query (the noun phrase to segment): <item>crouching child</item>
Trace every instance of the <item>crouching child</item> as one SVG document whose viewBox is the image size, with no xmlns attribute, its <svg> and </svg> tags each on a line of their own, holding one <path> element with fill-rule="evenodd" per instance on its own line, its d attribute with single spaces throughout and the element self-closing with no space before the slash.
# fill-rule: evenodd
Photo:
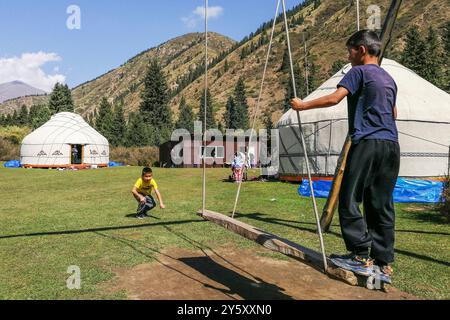
<svg viewBox="0 0 450 320">
<path fill-rule="evenodd" d="M 156 203 L 154 198 L 152 196 L 152 190 L 156 195 L 161 209 L 165 208 L 163 201 L 156 182 L 153 178 L 152 168 L 146 167 L 142 170 L 142 175 L 136 182 L 132 190 L 133 197 L 138 201 L 138 205 L 136 217 L 139 219 L 144 219 L 142 218 L 148 217 L 147 212 L 148 212 L 156 207 Z"/>
</svg>

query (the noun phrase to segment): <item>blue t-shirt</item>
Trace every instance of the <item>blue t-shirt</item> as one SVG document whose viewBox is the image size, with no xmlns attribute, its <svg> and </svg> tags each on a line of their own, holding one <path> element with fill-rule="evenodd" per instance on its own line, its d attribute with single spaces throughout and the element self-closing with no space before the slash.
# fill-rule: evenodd
<svg viewBox="0 0 450 320">
<path fill-rule="evenodd" d="M 388 140 L 398 142 L 398 133 L 393 112 L 396 103 L 397 91 L 397 86 L 394 80 L 386 71 L 376 64 L 367 64 L 353 67 L 344 77 L 337 86 L 346 88 L 349 92 L 348 98 L 348 109 L 349 131 L 353 143 L 355 144 L 364 139 L 375 139 Z"/>
</svg>

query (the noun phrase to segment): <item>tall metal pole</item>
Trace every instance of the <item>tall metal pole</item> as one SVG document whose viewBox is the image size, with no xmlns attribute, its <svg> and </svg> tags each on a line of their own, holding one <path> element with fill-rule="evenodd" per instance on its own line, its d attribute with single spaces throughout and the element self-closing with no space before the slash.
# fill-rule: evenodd
<svg viewBox="0 0 450 320">
<path fill-rule="evenodd" d="M 320 224 L 320 218 L 319 218 L 316 200 L 314 193 L 314 189 L 312 180 L 312 176 L 310 168 L 306 143 L 302 128 L 302 124 L 300 115 L 300 111 L 296 111 L 300 136 L 304 153 L 308 178 L 310 187 L 314 213 L 316 219 L 316 223 L 318 231 L 319 239 L 322 255 L 323 260 L 324 272 L 326 273 L 328 269 L 327 260 L 322 232 Z M 282 5 L 284 17 L 284 21 L 286 32 L 287 43 L 289 55 L 290 67 L 293 89 L 294 97 L 297 98 L 297 93 L 296 89 L 295 76 L 293 65 L 292 51 L 290 42 L 289 29 L 287 18 L 285 0 L 282 0 Z"/>
<path fill-rule="evenodd" d="M 202 190 L 202 213 L 205 213 L 206 205 L 206 144 L 207 142 L 206 137 L 207 123 L 206 125 L 207 119 L 207 107 L 208 103 L 207 99 L 208 81 L 208 0 L 205 0 L 205 76 L 204 109 L 203 137 L 203 144 L 201 152 L 201 157 L 203 164 Z"/>
<path fill-rule="evenodd" d="M 307 50 L 307 46 L 305 38 L 304 32 L 302 33 L 304 45 L 305 61 L 305 72 L 306 90 L 306 94 L 308 97 L 309 93 L 309 80 L 308 65 Z"/>
<path fill-rule="evenodd" d="M 357 31 L 360 31 L 360 9 L 359 0 L 356 0 L 357 16 Z"/>
</svg>

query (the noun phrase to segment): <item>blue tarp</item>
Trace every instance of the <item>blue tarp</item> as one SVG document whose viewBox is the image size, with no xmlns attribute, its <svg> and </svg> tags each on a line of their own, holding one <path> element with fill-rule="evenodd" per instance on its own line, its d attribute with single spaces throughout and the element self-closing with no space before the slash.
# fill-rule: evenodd
<svg viewBox="0 0 450 320">
<path fill-rule="evenodd" d="M 12 161 L 8 161 L 4 163 L 4 167 L 9 168 L 20 168 L 21 166 L 21 164 L 19 160 L 10 160 Z"/>
<path fill-rule="evenodd" d="M 122 163 L 113 162 L 109 162 L 108 166 L 111 167 L 117 167 L 124 166 L 124 164 Z"/>
<path fill-rule="evenodd" d="M 395 203 L 436 203 L 441 201 L 441 195 L 443 190 L 444 184 L 443 182 L 427 180 L 417 180 L 398 178 L 393 194 Z M 316 180 L 318 181 L 313 181 L 314 193 L 317 198 L 327 198 L 333 181 L 325 180 Z M 300 195 L 309 197 L 311 195 L 309 185 L 309 181 L 305 179 L 297 190 Z"/>
</svg>

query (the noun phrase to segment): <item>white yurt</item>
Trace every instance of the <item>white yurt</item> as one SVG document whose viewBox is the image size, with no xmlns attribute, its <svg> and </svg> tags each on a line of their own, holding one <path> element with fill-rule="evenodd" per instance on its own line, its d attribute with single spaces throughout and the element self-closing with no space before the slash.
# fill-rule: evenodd
<svg viewBox="0 0 450 320">
<path fill-rule="evenodd" d="M 384 59 L 382 66 L 396 81 L 398 88 L 397 106 L 398 112 L 397 125 L 399 133 L 399 141 L 401 149 L 401 158 L 400 177 L 436 177 L 446 175 L 449 169 L 450 135 L 450 95 L 419 76 L 411 70 L 392 60 Z M 312 172 L 316 176 L 333 176 L 338 158 L 348 132 L 347 111 L 347 98 L 336 106 L 328 108 L 308 110 L 300 113 Z M 296 111 L 290 110 L 282 116 L 277 125 L 280 132 L 280 141 L 279 146 L 280 152 L 279 173 L 281 180 L 297 180 L 307 173 L 299 133 Z M 352 67 L 348 64 L 303 100 L 311 100 L 334 92 L 338 83 Z"/>
<path fill-rule="evenodd" d="M 107 166 L 109 162 L 109 145 L 108 140 L 94 129 L 79 115 L 67 112 L 63 112 L 52 116 L 50 120 L 27 136 L 23 139 L 20 153 L 22 166 L 30 168 L 46 168 L 79 167 L 95 165 L 99 167 Z"/>
</svg>

